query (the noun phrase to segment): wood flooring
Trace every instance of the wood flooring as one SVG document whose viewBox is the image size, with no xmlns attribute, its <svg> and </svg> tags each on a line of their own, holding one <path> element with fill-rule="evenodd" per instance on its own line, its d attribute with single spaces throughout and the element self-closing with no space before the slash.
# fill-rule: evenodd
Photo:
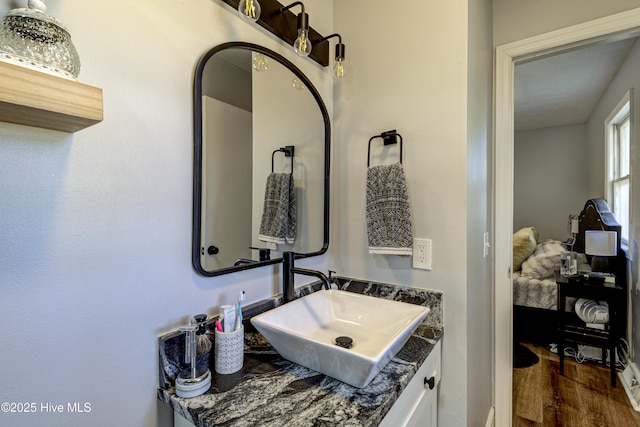
<svg viewBox="0 0 640 427">
<path fill-rule="evenodd" d="M 595 426 L 628 427 L 640 427 L 640 412 L 634 411 L 618 378 L 617 388 L 610 387 L 610 369 L 604 365 L 588 362 L 579 365 L 573 358 L 565 357 L 565 376 L 559 375 L 559 357 L 544 347 L 539 347 L 532 344 L 523 344 L 540 357 L 540 362 L 527 368 L 513 369 L 513 427 L 534 426 L 543 426 L 590 427 Z"/>
</svg>

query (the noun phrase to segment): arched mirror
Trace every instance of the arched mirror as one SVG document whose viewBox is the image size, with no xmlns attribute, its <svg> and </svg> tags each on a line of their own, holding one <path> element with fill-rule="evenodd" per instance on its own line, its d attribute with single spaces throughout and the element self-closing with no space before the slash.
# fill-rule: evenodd
<svg viewBox="0 0 640 427">
<path fill-rule="evenodd" d="M 310 80 L 292 63 L 280 55 L 261 46 L 240 42 L 232 42 L 215 47 L 204 55 L 197 66 L 194 85 L 194 153 L 192 262 L 196 271 L 207 277 L 282 262 L 282 252 L 292 251 L 300 258 L 323 254 L 328 249 L 329 233 L 329 188 L 330 122 L 324 102 Z"/>
</svg>

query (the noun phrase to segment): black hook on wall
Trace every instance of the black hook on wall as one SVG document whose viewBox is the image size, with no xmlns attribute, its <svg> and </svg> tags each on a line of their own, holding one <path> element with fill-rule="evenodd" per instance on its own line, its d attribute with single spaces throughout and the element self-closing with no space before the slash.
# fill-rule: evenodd
<svg viewBox="0 0 640 427">
<path fill-rule="evenodd" d="M 395 130 L 392 130 L 381 133 L 380 135 L 376 135 L 370 138 L 368 145 L 368 152 L 367 167 L 371 166 L 370 165 L 370 159 L 371 143 L 374 139 L 379 138 L 383 139 L 383 142 L 385 146 L 397 144 L 397 136 L 400 140 L 400 154 L 399 156 L 400 164 L 402 164 L 402 146 L 403 140 L 401 135 Z"/>
<path fill-rule="evenodd" d="M 285 155 L 285 157 L 290 157 L 291 159 L 291 173 L 293 173 L 293 163 L 295 150 L 295 146 L 289 145 L 291 146 L 288 146 L 282 147 L 273 151 L 272 156 L 272 174 L 274 171 L 274 157 L 277 152 L 283 152 Z"/>
</svg>

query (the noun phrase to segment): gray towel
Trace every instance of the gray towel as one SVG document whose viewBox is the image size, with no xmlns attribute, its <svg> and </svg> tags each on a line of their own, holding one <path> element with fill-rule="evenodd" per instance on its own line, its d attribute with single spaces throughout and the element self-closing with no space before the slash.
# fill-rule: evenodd
<svg viewBox="0 0 640 427">
<path fill-rule="evenodd" d="M 296 208 L 295 187 L 292 173 L 272 173 L 267 177 L 264 202 L 264 208 L 258 237 L 260 241 L 269 242 L 280 244 L 289 243 L 293 243 L 296 236 Z"/>
<path fill-rule="evenodd" d="M 366 215 L 369 253 L 376 254 L 411 255 L 413 239 L 409 200 L 403 168 L 401 164 L 397 164 L 369 167 L 367 175 L 366 204 Z"/>
</svg>

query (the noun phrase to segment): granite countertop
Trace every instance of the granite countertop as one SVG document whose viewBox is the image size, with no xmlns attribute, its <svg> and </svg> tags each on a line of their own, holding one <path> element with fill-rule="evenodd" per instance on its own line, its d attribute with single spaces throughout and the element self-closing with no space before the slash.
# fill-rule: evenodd
<svg viewBox="0 0 640 427">
<path fill-rule="evenodd" d="M 432 310 L 400 351 L 365 388 L 357 388 L 282 358 L 249 322 L 245 319 L 245 355 L 243 368 L 235 374 L 225 375 L 217 374 L 211 362 L 212 386 L 206 393 L 194 398 L 180 398 L 175 394 L 170 377 L 181 369 L 171 365 L 168 341 L 177 337 L 174 333 L 161 338 L 161 384 L 158 390 L 158 399 L 167 404 L 198 427 L 231 426 L 235 427 L 266 426 L 377 426 L 443 335 L 441 316 L 442 293 L 347 279 L 342 279 L 340 287 L 345 290 L 429 306 Z"/>
</svg>

